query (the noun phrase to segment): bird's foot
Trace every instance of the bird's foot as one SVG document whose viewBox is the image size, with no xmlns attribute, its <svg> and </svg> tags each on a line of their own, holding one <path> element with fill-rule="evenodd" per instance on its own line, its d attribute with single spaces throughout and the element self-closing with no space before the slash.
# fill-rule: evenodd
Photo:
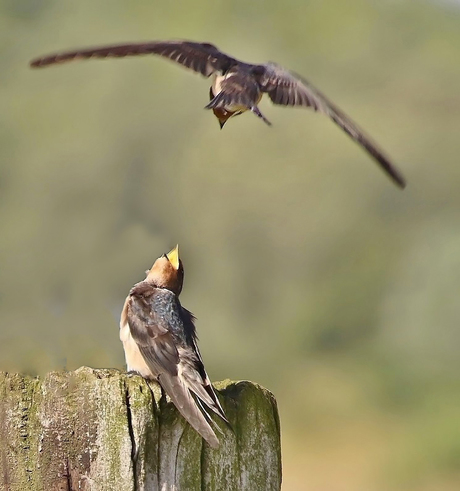
<svg viewBox="0 0 460 491">
<path fill-rule="evenodd" d="M 137 371 L 133 370 L 130 370 L 126 372 L 126 375 L 130 378 L 132 378 L 136 376 L 141 377 L 141 376 Z"/>
<path fill-rule="evenodd" d="M 272 124 L 261 112 L 257 106 L 254 106 L 249 109 L 253 112 L 253 113 L 263 120 L 267 125 L 271 126 Z"/>
</svg>

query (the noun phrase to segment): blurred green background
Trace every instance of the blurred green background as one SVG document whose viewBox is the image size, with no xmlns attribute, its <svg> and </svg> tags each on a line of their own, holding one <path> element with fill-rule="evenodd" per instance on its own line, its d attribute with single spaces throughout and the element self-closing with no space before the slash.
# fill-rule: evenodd
<svg viewBox="0 0 460 491">
<path fill-rule="evenodd" d="M 277 395 L 283 430 L 284 491 L 447 491 L 460 489 L 460 382 L 459 378 L 460 306 L 460 2 L 332 0 L 174 2 L 110 0 L 67 2 L 52 0 L 0 0 L 0 370 L 39 373 L 84 365 L 123 368 L 124 361 L 117 321 L 127 292 L 157 257 L 179 242 L 187 274 L 182 303 L 196 314 L 202 353 L 211 379 L 249 379 L 265 385 Z M 356 120 L 397 162 L 410 183 L 404 192 L 394 186 L 371 159 L 327 118 L 305 110 L 290 110 L 262 102 L 261 109 L 274 125 L 270 128 L 251 114 L 230 121 L 222 132 L 211 113 L 202 109 L 207 102 L 209 82 L 169 62 L 154 57 L 82 62 L 33 71 L 28 68 L 30 58 L 58 50 L 108 43 L 176 38 L 211 42 L 235 57 L 254 62 L 276 61 L 304 75 Z"/>
</svg>

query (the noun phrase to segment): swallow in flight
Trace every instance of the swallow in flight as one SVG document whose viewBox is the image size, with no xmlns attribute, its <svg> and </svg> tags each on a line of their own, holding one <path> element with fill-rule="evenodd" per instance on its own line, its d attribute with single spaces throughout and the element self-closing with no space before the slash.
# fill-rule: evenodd
<svg viewBox="0 0 460 491">
<path fill-rule="evenodd" d="M 100 47 L 86 48 L 44 56 L 31 61 L 31 67 L 41 67 L 79 59 L 135 56 L 147 54 L 155 54 L 165 57 L 207 77 L 213 76 L 213 82 L 210 91 L 210 101 L 205 109 L 212 109 L 222 128 L 229 118 L 239 115 L 249 110 L 269 125 L 271 124 L 258 108 L 258 104 L 265 92 L 273 103 L 279 105 L 309 107 L 315 111 L 326 114 L 355 141 L 364 148 L 398 186 L 404 188 L 406 184 L 404 177 L 372 140 L 344 113 L 332 102 L 310 83 L 298 75 L 274 63 L 252 64 L 240 61 L 222 52 L 213 44 L 188 41 L 154 41 L 144 43 L 120 44 Z"/>
<path fill-rule="evenodd" d="M 198 347 L 193 315 L 180 304 L 179 297 L 183 285 L 184 271 L 179 255 L 178 245 L 173 250 L 157 259 L 150 270 L 146 272 L 146 279 L 134 285 L 125 301 L 120 322 L 120 338 L 123 344 L 128 371 L 136 372 L 146 379 L 158 382 L 182 415 L 197 432 L 203 437 L 212 448 L 218 448 L 219 442 L 210 424 L 210 418 L 205 406 L 213 411 L 228 424 L 227 419 L 206 372 Z"/>
</svg>

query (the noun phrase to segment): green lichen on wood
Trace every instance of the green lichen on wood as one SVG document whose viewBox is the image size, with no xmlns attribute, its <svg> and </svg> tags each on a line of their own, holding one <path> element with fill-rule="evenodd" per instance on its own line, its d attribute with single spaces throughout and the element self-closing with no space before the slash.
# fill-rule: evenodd
<svg viewBox="0 0 460 491">
<path fill-rule="evenodd" d="M 180 415 L 176 409 L 161 393 L 157 384 L 145 382 L 140 376 L 122 374 L 116 370 L 96 370 L 84 367 L 74 372 L 51 372 L 43 380 L 0 372 L 0 491 L 61 491 L 78 489 L 82 491 L 102 491 L 114 489 L 118 491 L 157 491 L 280 490 L 281 462 L 279 442 L 279 422 L 273 394 L 250 382 L 224 382 L 217 384 L 220 399 L 231 423 L 231 429 L 218 418 L 213 418 L 217 427 L 216 432 L 221 443 L 218 449 L 212 450 Z"/>
<path fill-rule="evenodd" d="M 126 403 L 128 410 L 128 420 L 132 445 L 131 450 L 131 457 L 133 464 L 134 481 L 136 490 L 154 490 L 158 489 L 158 478 L 159 468 L 158 459 L 159 437 L 159 409 L 155 400 L 154 392 L 143 378 L 139 376 L 125 375 L 121 375 L 125 391 Z"/>
<path fill-rule="evenodd" d="M 276 401 L 272 393 L 258 385 L 247 381 L 234 382 L 228 380 L 214 384 L 222 397 L 221 400 L 228 418 L 232 425 L 232 432 L 226 432 L 225 446 L 220 447 L 217 452 L 208 451 L 205 459 L 206 475 L 204 490 L 213 490 L 218 489 L 222 482 L 227 483 L 225 489 L 247 491 L 257 490 L 278 491 L 281 487 L 281 468 L 280 429 Z"/>
<path fill-rule="evenodd" d="M 281 483 L 281 465 L 279 429 L 275 399 L 271 393 L 262 387 L 250 382 L 240 382 L 233 386 L 229 386 L 226 395 L 237 401 L 238 413 L 235 428 L 239 452 L 240 470 L 240 490 L 263 489 L 270 491 L 276 491 L 280 489 Z M 255 461 L 259 465 L 254 465 Z"/>
<path fill-rule="evenodd" d="M 47 375 L 41 385 L 42 401 L 38 408 L 39 419 L 41 424 L 39 453 L 40 457 L 39 472 L 48 489 L 81 489 L 104 490 L 116 485 L 119 490 L 132 490 L 131 442 L 128 429 L 126 407 L 124 403 L 124 392 L 116 371 L 83 368 L 73 372 L 54 372 Z"/>
<path fill-rule="evenodd" d="M 189 489 L 190 491 L 199 490 L 201 485 L 201 470 L 199 465 L 202 445 L 202 439 L 190 426 L 182 417 L 171 402 L 166 400 L 166 397 L 162 397 L 160 401 L 160 461 L 159 459 L 160 466 L 159 479 L 160 489 Z"/>
<path fill-rule="evenodd" d="M 237 441 L 234 424 L 237 418 L 237 408 L 234 400 L 226 397 L 222 394 L 235 384 L 228 380 L 214 384 L 217 390 L 219 399 L 232 426 L 231 428 L 214 418 L 222 433 L 218 437 L 221 443 L 220 447 L 214 451 L 208 446 L 203 448 L 202 469 L 203 478 L 202 483 L 202 491 L 209 491 L 217 489 L 239 490 L 240 478 L 239 456 L 238 454 Z"/>
<path fill-rule="evenodd" d="M 132 444 L 130 435 L 124 385 L 118 372 L 109 370 L 93 370 L 85 367 L 74 372 L 73 382 L 84 390 L 79 391 L 76 401 L 77 405 L 78 416 L 85 423 L 81 429 L 85 433 L 86 445 L 78 445 L 77 452 L 77 459 L 89 462 L 89 467 L 83 468 L 84 474 L 78 473 L 77 485 L 91 477 L 91 489 L 98 490 L 111 489 L 128 490 L 132 489 L 133 473 L 134 475 L 131 453 Z"/>
<path fill-rule="evenodd" d="M 41 489 L 40 482 L 35 472 L 38 465 L 38 452 L 31 452 L 30 449 L 36 447 L 37 435 L 37 428 L 36 407 L 34 403 L 39 385 L 39 380 L 29 377 L 24 377 L 20 375 L 0 372 L 0 463 L 2 488 L 11 491 L 20 491 L 28 489 Z"/>
</svg>

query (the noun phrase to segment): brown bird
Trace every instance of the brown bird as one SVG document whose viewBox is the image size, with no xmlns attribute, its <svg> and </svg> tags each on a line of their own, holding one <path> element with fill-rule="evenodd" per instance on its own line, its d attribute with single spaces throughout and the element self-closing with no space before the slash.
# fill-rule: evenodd
<svg viewBox="0 0 460 491">
<path fill-rule="evenodd" d="M 31 61 L 31 67 L 40 67 L 79 59 L 136 56 L 146 54 L 155 54 L 165 57 L 199 73 L 206 77 L 215 76 L 210 91 L 210 101 L 205 109 L 212 109 L 222 129 L 228 119 L 249 110 L 269 125 L 271 124 L 258 108 L 258 104 L 265 92 L 273 103 L 281 105 L 309 107 L 328 116 L 354 140 L 366 150 L 397 185 L 404 189 L 406 183 L 404 177 L 388 158 L 352 120 L 310 83 L 296 74 L 274 63 L 258 64 L 251 64 L 240 61 L 222 52 L 212 44 L 187 41 L 155 41 L 142 43 L 123 44 L 74 50 L 41 57 Z"/>
<path fill-rule="evenodd" d="M 151 269 L 146 272 L 147 277 L 132 288 L 124 304 L 120 322 L 120 338 L 123 344 L 128 371 L 135 371 L 148 380 L 157 380 L 181 414 L 200 435 L 214 448 L 218 448 L 219 442 L 210 424 L 210 417 L 205 409 L 204 404 L 228 423 L 226 416 L 213 388 L 204 367 L 198 347 L 193 315 L 181 305 L 178 297 L 182 289 L 184 274 L 182 262 L 179 257 L 178 245 L 173 250 L 157 259 Z"/>
</svg>

